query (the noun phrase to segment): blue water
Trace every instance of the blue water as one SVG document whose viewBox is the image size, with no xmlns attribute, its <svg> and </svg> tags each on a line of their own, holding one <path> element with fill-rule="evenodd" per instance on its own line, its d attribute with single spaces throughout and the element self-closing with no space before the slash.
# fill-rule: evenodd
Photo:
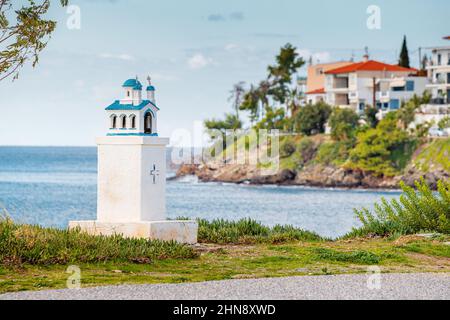
<svg viewBox="0 0 450 320">
<path fill-rule="evenodd" d="M 353 208 L 372 207 L 374 202 L 378 201 L 383 197 L 389 198 L 398 197 L 399 193 L 388 191 L 343 190 L 321 189 L 298 187 L 257 186 L 210 183 L 200 183 L 190 176 L 178 181 L 167 181 L 167 211 L 170 218 L 182 216 L 194 218 L 199 217 L 209 219 L 219 218 L 236 219 L 251 217 L 267 225 L 290 224 L 309 230 L 315 231 L 324 236 L 335 237 L 342 235 L 358 224 L 353 212 Z M 0 211 L 5 211 L 17 222 L 36 224 L 65 228 L 69 220 L 96 219 L 96 181 L 97 167 L 96 148 L 50 147 L 0 147 Z"/>
</svg>

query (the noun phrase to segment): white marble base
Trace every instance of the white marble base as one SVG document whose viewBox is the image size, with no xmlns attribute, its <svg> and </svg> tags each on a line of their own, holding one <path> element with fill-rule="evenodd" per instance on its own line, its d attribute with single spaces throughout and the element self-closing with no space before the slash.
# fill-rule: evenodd
<svg viewBox="0 0 450 320">
<path fill-rule="evenodd" d="M 129 238 L 142 238 L 154 240 L 172 241 L 173 240 L 180 243 L 191 244 L 197 243 L 198 225 L 197 221 L 176 221 L 169 220 L 165 221 L 153 221 L 114 223 L 95 221 L 69 221 L 69 229 L 74 229 L 79 228 L 83 231 L 93 235 L 112 235 L 119 234 Z"/>
</svg>

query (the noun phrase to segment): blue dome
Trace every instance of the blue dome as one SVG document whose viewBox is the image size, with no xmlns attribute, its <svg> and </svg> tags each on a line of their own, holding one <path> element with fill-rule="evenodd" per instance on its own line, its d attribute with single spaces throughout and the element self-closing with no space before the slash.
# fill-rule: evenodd
<svg viewBox="0 0 450 320">
<path fill-rule="evenodd" d="M 128 79 L 127 82 L 126 80 L 122 86 L 122 87 L 127 88 L 132 88 L 134 90 L 142 90 L 142 84 L 136 79 Z"/>
<path fill-rule="evenodd" d="M 155 91 L 155 87 L 151 85 L 147 87 L 146 90 L 147 91 Z"/>
</svg>

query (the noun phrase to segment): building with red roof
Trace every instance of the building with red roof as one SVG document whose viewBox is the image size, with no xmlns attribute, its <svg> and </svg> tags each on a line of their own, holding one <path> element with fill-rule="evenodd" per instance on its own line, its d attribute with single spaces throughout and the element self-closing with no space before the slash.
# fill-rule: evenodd
<svg viewBox="0 0 450 320">
<path fill-rule="evenodd" d="M 321 88 L 317 89 L 306 92 L 307 99 L 307 103 L 311 104 L 315 104 L 320 102 L 324 102 L 326 97 L 326 93 L 324 88 Z"/>
<path fill-rule="evenodd" d="M 353 63 L 340 67 L 326 71 L 325 74 L 326 79 L 324 88 L 325 100 L 329 105 L 351 108 L 360 113 L 364 111 L 367 105 L 375 105 L 380 109 L 387 111 L 398 109 L 404 101 L 411 99 L 415 95 L 422 95 L 425 90 L 427 83 L 427 78 L 417 76 L 419 70 L 412 68 L 406 68 L 369 59 L 366 55 L 362 61 Z"/>
<path fill-rule="evenodd" d="M 409 74 L 417 73 L 418 71 L 417 69 L 400 67 L 400 66 L 388 64 L 372 60 L 364 61 L 352 64 L 325 72 L 325 74 L 345 74 L 364 71 L 374 72 L 378 71 L 379 72 L 405 72 Z"/>
</svg>

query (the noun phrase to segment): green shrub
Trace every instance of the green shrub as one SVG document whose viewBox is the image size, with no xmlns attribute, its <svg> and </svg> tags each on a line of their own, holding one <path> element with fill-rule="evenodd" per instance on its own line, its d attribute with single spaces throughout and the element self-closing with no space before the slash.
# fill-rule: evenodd
<svg viewBox="0 0 450 320">
<path fill-rule="evenodd" d="M 373 253 L 366 251 L 361 250 L 349 252 L 343 252 L 325 248 L 314 248 L 313 252 L 319 260 L 325 260 L 341 262 L 346 262 L 358 264 L 377 264 L 382 260 L 379 256 Z"/>
<path fill-rule="evenodd" d="M 121 236 L 92 236 L 76 230 L 61 230 L 36 226 L 15 224 L 10 220 L 0 220 L 0 265 L 19 265 L 23 264 L 44 265 L 76 263 L 93 263 L 113 261 L 120 262 L 148 263 L 152 260 L 173 258 L 186 259 L 193 258 L 198 255 L 191 247 L 173 242 L 153 241 L 141 239 L 128 239 Z"/>
<path fill-rule="evenodd" d="M 397 119 L 395 113 L 389 113 L 378 125 L 376 129 L 369 129 L 358 134 L 356 147 L 350 153 L 350 160 L 347 165 L 352 169 L 357 169 L 372 173 L 378 176 L 394 176 L 399 173 L 403 169 L 410 159 L 416 147 L 416 141 L 408 135 L 406 131 L 402 130 L 397 127 Z"/>
<path fill-rule="evenodd" d="M 376 236 L 387 236 L 395 234 L 406 235 L 421 232 L 436 232 L 446 234 L 450 234 L 450 183 L 445 181 L 438 181 L 438 193 L 432 191 L 422 178 L 421 182 L 416 182 L 416 190 L 401 183 L 403 193 L 398 200 L 394 199 L 389 202 L 383 198 L 380 204 L 376 204 L 374 208 L 375 214 L 366 209 L 359 210 L 355 210 L 356 215 L 363 225 L 361 228 L 355 229 L 343 238 L 349 238 L 359 236 L 375 235 Z"/>
<path fill-rule="evenodd" d="M 317 152 L 317 147 L 311 138 L 310 138 L 304 137 L 306 138 L 301 139 L 298 145 L 298 149 L 302 160 L 302 164 L 305 164 L 314 158 Z"/>
<path fill-rule="evenodd" d="M 353 143 L 348 141 L 344 141 L 340 142 L 334 142 L 324 143 L 320 146 L 315 159 L 316 162 L 321 164 L 328 165 L 337 165 L 335 166 L 342 165 L 348 158 L 349 152 L 353 146 Z"/>
<path fill-rule="evenodd" d="M 280 147 L 280 157 L 283 158 L 287 158 L 289 157 L 296 152 L 296 147 L 295 143 L 289 140 L 285 139 L 282 143 Z"/>
<path fill-rule="evenodd" d="M 450 117 L 448 116 L 444 117 L 446 118 L 441 119 L 438 123 L 438 125 L 439 129 L 444 130 L 448 128 L 450 128 Z"/>
<path fill-rule="evenodd" d="M 237 221 L 229 221 L 221 219 L 210 221 L 199 219 L 199 226 L 198 241 L 203 243 L 234 244 L 269 243 L 281 243 L 293 241 L 320 241 L 324 239 L 312 232 L 305 231 L 291 226 L 282 226 L 278 225 L 272 228 L 263 225 L 252 219 L 244 219 Z"/>
<path fill-rule="evenodd" d="M 358 126 L 359 117 L 357 113 L 351 109 L 334 108 L 329 120 L 329 124 L 331 128 L 331 135 L 334 140 L 344 140 L 353 139 L 355 130 Z"/>
<path fill-rule="evenodd" d="M 300 132 L 306 135 L 311 135 L 325 132 L 325 126 L 330 115 L 332 110 L 330 106 L 322 102 L 320 102 L 314 105 L 307 105 L 304 107 L 300 108 L 295 117 L 294 124 L 295 122 L 294 128 L 296 132 Z"/>
<path fill-rule="evenodd" d="M 299 170 L 308 163 L 316 156 L 317 150 L 317 144 L 311 138 L 307 137 L 303 137 L 299 139 L 291 137 L 283 137 L 280 141 L 280 168 L 295 171 Z"/>
</svg>

